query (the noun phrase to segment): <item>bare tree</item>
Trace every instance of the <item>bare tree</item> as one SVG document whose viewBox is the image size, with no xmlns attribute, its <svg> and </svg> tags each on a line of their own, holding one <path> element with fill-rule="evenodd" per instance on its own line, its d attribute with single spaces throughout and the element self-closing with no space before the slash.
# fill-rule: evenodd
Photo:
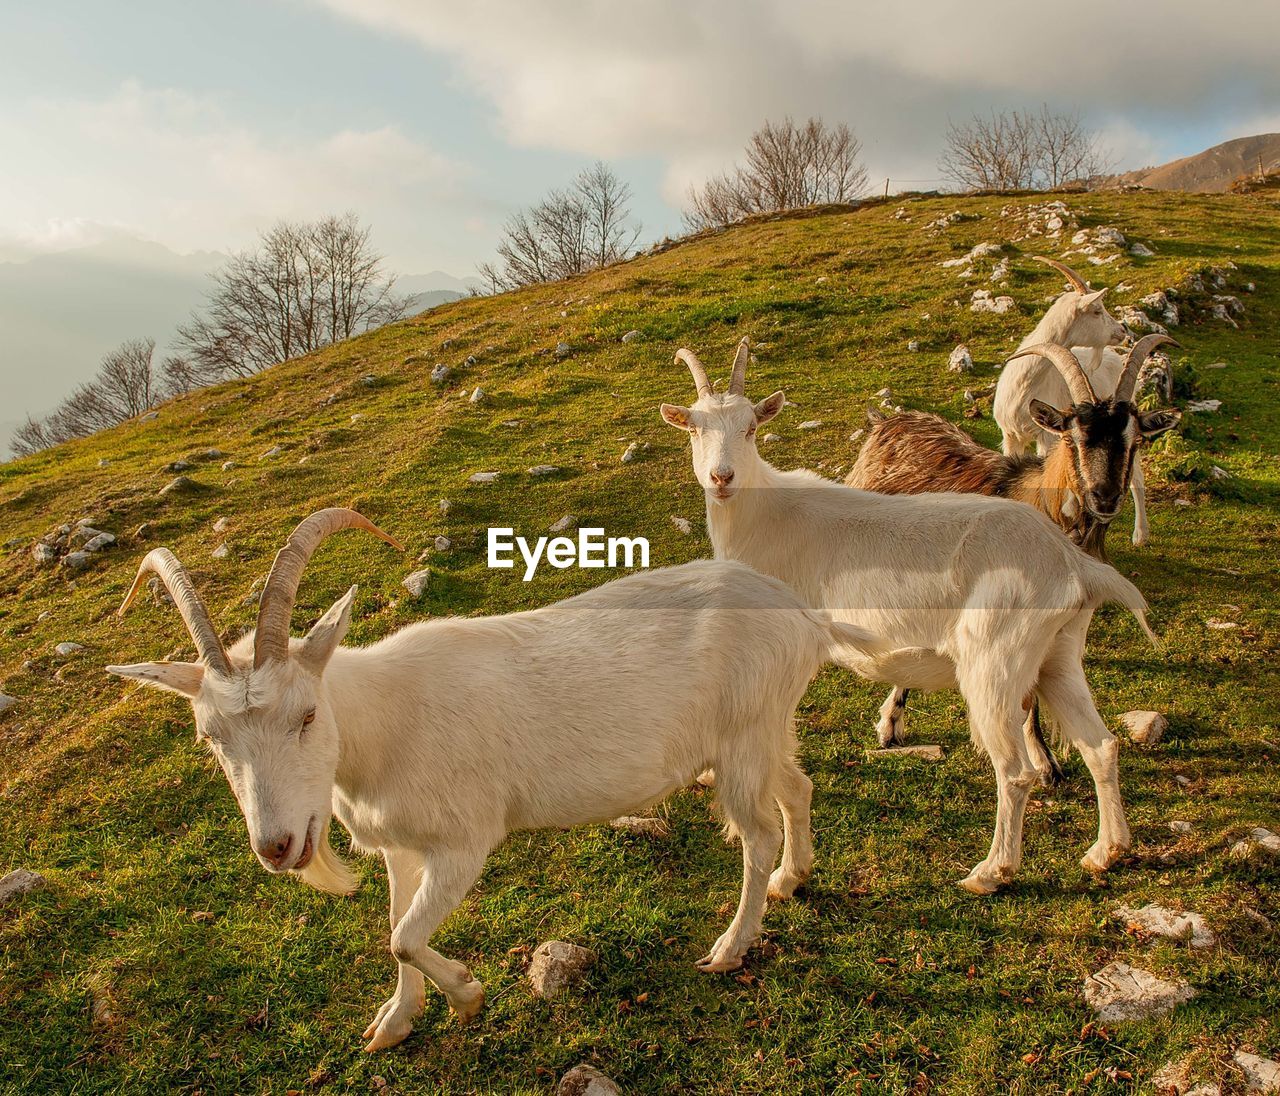
<svg viewBox="0 0 1280 1096">
<path fill-rule="evenodd" d="M 779 123 L 767 121 L 750 138 L 744 152 L 744 162 L 729 173 L 715 176 L 690 191 L 689 207 L 684 214 L 685 224 L 692 230 L 726 225 L 754 213 L 779 211 L 823 203 L 851 202 L 864 192 L 868 176 L 860 161 L 861 145 L 848 126 L 842 123 L 831 126 L 813 117 L 800 126 L 788 118 Z"/>
<path fill-rule="evenodd" d="M 631 189 L 602 161 L 580 173 L 570 188 L 554 190 L 531 208 L 517 212 L 506 221 L 497 251 L 500 264 L 484 263 L 478 270 L 492 291 L 553 281 L 602 267 L 625 258 L 639 237 L 640 225 L 632 221 L 629 209 Z"/>
<path fill-rule="evenodd" d="M 63 442 L 109 428 L 152 408 L 165 394 L 153 367 L 155 341 L 148 338 L 127 341 L 104 356 L 98 372 L 92 380 L 79 386 L 46 419 L 38 420 L 31 417 L 16 431 L 11 447 L 18 456 L 24 456 Z"/>
<path fill-rule="evenodd" d="M 279 223 L 261 237 L 256 250 L 237 254 L 213 276 L 215 286 L 204 313 L 195 315 L 178 329 L 179 355 L 165 366 L 173 383 L 188 388 L 255 373 L 268 366 L 313 351 L 402 317 L 409 302 L 393 294 L 394 279 L 382 273 L 382 260 L 369 244 L 370 231 L 350 213 L 310 223 Z"/>
<path fill-rule="evenodd" d="M 1053 112 L 1045 103 L 1038 112 L 993 112 L 988 116 L 975 115 L 966 122 L 949 124 L 939 170 L 963 189 L 1008 190 L 1051 188 L 1087 179 L 1106 170 L 1104 159 L 1098 151 L 1097 135 L 1085 127 L 1077 113 Z"/>
</svg>

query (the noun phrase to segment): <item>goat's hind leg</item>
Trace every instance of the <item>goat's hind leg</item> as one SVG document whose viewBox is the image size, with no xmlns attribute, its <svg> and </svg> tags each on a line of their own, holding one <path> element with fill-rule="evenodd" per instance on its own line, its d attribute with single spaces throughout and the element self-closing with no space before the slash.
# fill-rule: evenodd
<svg viewBox="0 0 1280 1096">
<path fill-rule="evenodd" d="M 779 901 L 791 898 L 797 888 L 807 880 L 812 870 L 813 854 L 810 826 L 810 811 L 812 782 L 794 761 L 787 760 L 780 775 L 777 802 L 783 817 L 783 846 L 781 862 L 769 878 L 768 897 Z"/>
<path fill-rule="evenodd" d="M 879 713 L 880 717 L 876 727 L 877 744 L 882 748 L 904 744 L 905 711 L 909 689 L 895 686 L 880 708 Z"/>
<path fill-rule="evenodd" d="M 739 761 L 716 764 L 717 792 L 730 830 L 738 836 L 742 844 L 743 882 L 739 905 L 730 926 L 716 941 L 711 951 L 696 964 L 704 973 L 738 970 L 746 953 L 760 937 L 771 875 L 782 841 L 782 834 L 769 784 L 774 783 L 768 776 Z"/>
<path fill-rule="evenodd" d="M 1024 739 L 1028 755 L 1038 774 L 1040 784 L 1045 787 L 1052 787 L 1062 782 L 1065 778 L 1065 774 L 1057 758 L 1045 739 L 1041 718 L 1039 698 L 1035 697 L 1023 727 Z"/>
</svg>

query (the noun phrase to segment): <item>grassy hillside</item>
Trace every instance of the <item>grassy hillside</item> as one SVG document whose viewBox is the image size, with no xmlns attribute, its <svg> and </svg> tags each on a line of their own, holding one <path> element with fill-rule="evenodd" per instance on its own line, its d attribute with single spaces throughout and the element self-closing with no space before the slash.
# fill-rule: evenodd
<svg viewBox="0 0 1280 1096">
<path fill-rule="evenodd" d="M 1247 307 L 1237 329 L 1215 320 L 1180 326 L 1179 395 L 1221 399 L 1220 412 L 1187 416 L 1180 434 L 1149 460 L 1152 547 L 1131 550 L 1126 515 L 1110 541 L 1115 563 L 1147 593 L 1167 651 L 1153 652 L 1123 615 L 1103 610 L 1091 631 L 1089 672 L 1104 719 L 1136 707 L 1167 712 L 1171 731 L 1156 748 L 1124 747 L 1120 771 L 1135 837 L 1133 856 L 1102 880 L 1077 865 L 1096 828 L 1092 787 L 1077 758 L 1063 787 L 1033 794 L 1023 871 L 1009 893 L 980 901 L 953 884 L 986 850 L 995 798 L 988 765 L 971 750 L 956 694 L 916 699 L 907 727 L 912 741 L 944 744 L 943 763 L 865 760 L 881 692 L 832 669 L 814 684 L 801 711 L 802 761 L 813 777 L 817 872 L 801 899 L 770 910 L 765 944 L 739 976 L 704 977 L 692 965 L 725 924 L 739 885 L 739 855 L 720 841 L 706 793 L 684 791 L 663 808 L 672 836 L 645 841 L 604 828 L 513 836 L 436 940 L 487 984 L 490 1003 L 475 1026 L 459 1029 L 435 993 L 409 1042 L 377 1057 L 360 1054 L 360 1032 L 393 988 L 382 865 L 363 861 L 364 888 L 342 901 L 266 875 L 251 857 L 239 811 L 215 764 L 194 745 L 187 704 L 108 678 L 101 666 L 189 652 L 179 616 L 144 599 L 122 623 L 113 615 L 145 549 L 168 544 L 188 564 L 225 636 L 252 626 L 252 591 L 293 523 L 322 505 L 354 505 L 410 546 L 404 557 L 353 532 L 326 543 L 306 576 L 294 620 L 300 630 L 359 580 L 352 642 L 369 641 L 414 618 L 536 607 L 601 581 L 599 572 L 541 570 L 534 582 L 483 566 L 485 528 L 503 524 L 535 536 L 566 512 L 617 535 L 648 535 L 657 566 L 710 554 L 685 438 L 659 421 L 658 402 L 691 399 L 691 380 L 671 355 L 688 343 L 722 374 L 742 333 L 756 343 L 749 392 L 785 388 L 794 403 L 769 429 L 782 436 L 764 451 L 781 466 L 843 471 L 874 392 L 959 419 L 971 389 L 984 415 L 965 424 L 994 444 L 986 385 L 1061 281 L 1028 255 L 1064 252 L 1070 236 L 1011 244 L 1007 290 L 989 284 L 990 259 L 968 284 L 939 264 L 983 241 L 1010 242 L 1037 199 L 929 199 L 757 223 L 684 244 L 574 282 L 455 304 L 240 382 L 186 396 L 149 420 L 0 467 L 0 686 L 19 702 L 0 717 L 0 871 L 23 865 L 46 874 L 51 886 L 0 907 L 0 1089 L 242 1091 L 548 1092 L 567 1067 L 588 1059 L 634 1091 L 1135 1091 L 1164 1061 L 1194 1052 L 1208 1068 L 1238 1045 L 1280 1057 L 1280 860 L 1263 852 L 1242 860 L 1227 851 L 1253 825 L 1280 829 L 1276 539 L 1280 510 L 1280 201 L 1237 196 L 1067 195 L 1080 227 L 1112 225 L 1157 253 L 1085 269 L 1126 304 L 1208 266 L 1236 263 L 1229 288 Z M 1191 981 L 1200 996 L 1161 1021 L 1095 1028 L 1080 995 L 1081 978 L 1114 958 Z M 549 937 L 586 943 L 601 955 L 583 991 L 549 1005 L 532 997 L 522 977 L 529 950 Z M 1208 951 L 1137 938 L 1110 911 L 1151 901 L 1201 911 L 1220 936 Z M 34 566 L 33 541 L 84 516 L 120 538 L 78 577 Z M 452 538 L 419 602 L 399 583 L 438 534 Z M 1012 314 L 972 314 L 970 292 L 985 285 L 1016 299 Z M 979 364 L 974 376 L 946 372 L 947 353 L 965 340 Z M 193 488 L 160 497 L 174 460 L 191 460 Z M 444 387 L 429 378 L 441 361 L 455 371 Z M 936 230 L 928 224 L 958 208 L 964 219 Z M 500 471 L 494 484 L 468 484 L 474 471 Z M 632 464 L 619 461 L 631 441 L 646 447 Z M 540 479 L 525 470 L 540 463 L 563 469 Z"/>
</svg>

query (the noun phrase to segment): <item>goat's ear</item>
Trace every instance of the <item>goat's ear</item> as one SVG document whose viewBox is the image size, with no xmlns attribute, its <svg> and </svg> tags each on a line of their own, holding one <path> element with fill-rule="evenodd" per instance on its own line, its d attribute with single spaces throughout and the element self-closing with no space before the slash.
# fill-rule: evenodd
<svg viewBox="0 0 1280 1096">
<path fill-rule="evenodd" d="M 334 651 L 345 636 L 350 625 L 352 604 L 358 587 L 353 585 L 316 623 L 308 633 L 295 656 L 305 668 L 318 675 L 323 671 Z"/>
<path fill-rule="evenodd" d="M 148 686 L 180 694 L 193 699 L 200 689 L 205 669 L 203 663 L 193 663 L 160 661 L 126 665 L 111 665 L 104 667 L 107 672 L 117 676 L 137 680 Z"/>
<path fill-rule="evenodd" d="M 1138 413 L 1138 425 L 1143 438 L 1147 441 L 1152 441 L 1172 429 L 1180 422 L 1181 412 L 1175 409 L 1160 409 L 1160 410 Z"/>
<path fill-rule="evenodd" d="M 670 425 L 688 431 L 692 430 L 691 413 L 690 409 L 682 406 L 663 403 L 660 409 L 661 417 Z"/>
<path fill-rule="evenodd" d="M 754 410 L 757 424 L 763 424 L 773 419 L 781 411 L 785 404 L 785 395 L 783 391 L 777 391 L 755 405 Z"/>
<path fill-rule="evenodd" d="M 1087 310 L 1095 304 L 1102 300 L 1108 291 L 1108 287 L 1104 287 L 1100 289 L 1086 294 L 1082 294 L 1078 306 L 1078 310 L 1082 312 Z"/>
<path fill-rule="evenodd" d="M 1033 421 L 1044 429 L 1059 435 L 1068 433 L 1070 425 L 1070 414 L 1061 411 L 1038 399 L 1032 399 L 1030 403 L 1030 411 Z"/>
</svg>

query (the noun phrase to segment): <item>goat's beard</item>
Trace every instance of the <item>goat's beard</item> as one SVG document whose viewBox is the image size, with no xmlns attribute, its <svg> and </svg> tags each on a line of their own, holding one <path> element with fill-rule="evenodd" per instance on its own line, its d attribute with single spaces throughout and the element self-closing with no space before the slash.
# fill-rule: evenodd
<svg viewBox="0 0 1280 1096">
<path fill-rule="evenodd" d="M 341 895 L 350 895 L 358 888 L 359 881 L 346 862 L 334 850 L 329 839 L 330 821 L 327 816 L 322 825 L 317 826 L 313 855 L 306 867 L 292 873 L 309 885 L 325 893 Z"/>
</svg>

